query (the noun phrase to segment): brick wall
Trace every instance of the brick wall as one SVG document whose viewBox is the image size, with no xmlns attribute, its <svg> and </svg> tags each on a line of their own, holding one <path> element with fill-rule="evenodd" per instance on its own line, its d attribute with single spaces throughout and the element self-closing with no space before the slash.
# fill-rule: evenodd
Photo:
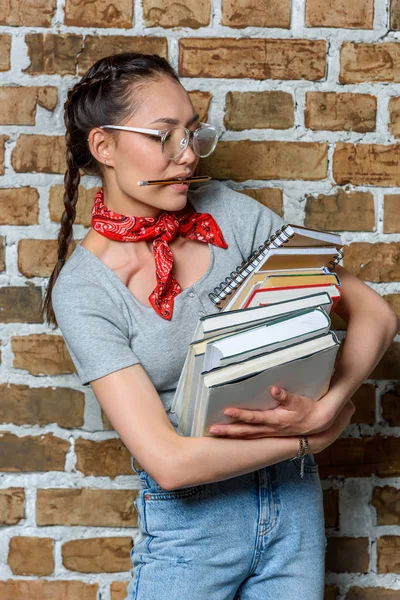
<svg viewBox="0 0 400 600">
<path fill-rule="evenodd" d="M 202 0 L 177 4 L 163 0 L 131 0 L 80 2 L 48 0 L 4 2 L 0 0 L 0 261 L 1 346 L 0 389 L 0 595 L 2 599 L 122 600 L 129 576 L 131 539 L 137 524 L 133 503 L 139 485 L 130 468 L 129 455 L 106 419 L 90 390 L 81 387 L 59 332 L 47 329 L 38 314 L 38 304 L 55 259 L 57 223 L 61 213 L 64 155 L 62 108 L 67 91 L 93 62 L 104 55 L 127 50 L 153 52 L 166 56 L 178 71 L 200 115 L 226 130 L 213 156 L 201 162 L 200 169 L 257 198 L 291 222 L 340 231 L 346 244 L 344 265 L 400 310 L 400 0 L 336 0 Z M 328 542 L 326 599 L 400 599 L 400 337 L 354 397 L 357 410 L 344 436 L 318 458 L 323 482 Z M 75 230 L 77 240 L 83 237 L 89 222 L 90 207 L 98 181 L 83 178 Z M 343 324 L 336 320 L 334 325 L 344 337 Z"/>
</svg>

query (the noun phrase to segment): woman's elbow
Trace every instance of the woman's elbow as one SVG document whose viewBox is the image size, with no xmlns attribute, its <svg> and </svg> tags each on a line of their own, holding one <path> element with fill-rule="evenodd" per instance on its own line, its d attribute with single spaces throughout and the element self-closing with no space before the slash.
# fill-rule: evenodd
<svg viewBox="0 0 400 600">
<path fill-rule="evenodd" d="M 156 457 L 151 466 L 149 465 L 147 469 L 150 475 L 157 483 L 161 488 L 167 491 L 172 491 L 190 485 L 187 478 L 187 470 L 185 462 L 183 459 L 186 453 L 182 451 L 181 441 L 187 439 L 180 436 L 176 443 L 169 444 L 167 451 L 160 454 Z"/>
<path fill-rule="evenodd" d="M 386 329 L 388 336 L 388 343 L 390 344 L 399 331 L 400 325 L 400 321 L 398 316 L 395 310 L 391 306 L 386 303 L 386 307 L 387 307 L 385 319 Z"/>
</svg>

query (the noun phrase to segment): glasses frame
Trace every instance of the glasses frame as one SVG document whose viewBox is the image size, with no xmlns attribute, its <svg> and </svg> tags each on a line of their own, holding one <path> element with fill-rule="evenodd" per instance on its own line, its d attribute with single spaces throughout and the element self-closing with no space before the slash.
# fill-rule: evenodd
<svg viewBox="0 0 400 600">
<path fill-rule="evenodd" d="M 200 158 L 204 158 L 210 155 L 214 151 L 219 139 L 220 132 L 216 126 L 207 123 L 199 122 L 199 127 L 192 131 L 184 127 L 172 127 L 165 129 L 157 130 L 142 128 L 123 126 L 108 125 L 98 126 L 102 129 L 113 129 L 140 133 L 153 136 L 160 137 L 161 141 L 162 152 L 164 156 L 164 144 L 167 134 L 174 129 L 184 129 L 186 134 L 185 145 L 182 149 L 182 151 L 172 158 L 166 157 L 170 160 L 175 160 L 181 156 L 186 150 L 189 144 L 190 144 L 194 153 Z M 198 130 L 208 128 L 213 129 L 216 133 L 216 142 L 213 148 L 208 154 L 201 156 L 196 152 L 193 143 L 193 139 L 198 136 Z"/>
</svg>

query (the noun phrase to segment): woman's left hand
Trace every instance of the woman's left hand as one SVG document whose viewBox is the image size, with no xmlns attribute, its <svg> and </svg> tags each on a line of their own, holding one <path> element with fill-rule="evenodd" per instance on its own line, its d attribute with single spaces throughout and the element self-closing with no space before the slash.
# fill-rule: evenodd
<svg viewBox="0 0 400 600">
<path fill-rule="evenodd" d="M 226 408 L 223 413 L 236 421 L 234 423 L 213 425 L 210 429 L 211 434 L 224 437 L 252 439 L 273 436 L 306 435 L 323 431 L 331 425 L 332 415 L 329 419 L 324 410 L 325 403 L 314 401 L 308 397 L 291 393 L 273 385 L 271 389 L 271 394 L 280 403 L 276 408 L 263 411 L 259 410 L 247 410 L 236 408 Z"/>
</svg>

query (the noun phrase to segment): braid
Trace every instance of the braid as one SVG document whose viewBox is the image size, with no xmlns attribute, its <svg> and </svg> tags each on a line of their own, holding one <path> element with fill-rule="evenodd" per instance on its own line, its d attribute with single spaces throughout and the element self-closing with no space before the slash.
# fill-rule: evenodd
<svg viewBox="0 0 400 600">
<path fill-rule="evenodd" d="M 69 92 L 67 100 L 64 105 L 64 120 L 66 128 L 66 157 L 67 169 L 64 176 L 64 210 L 61 219 L 61 224 L 58 236 L 58 245 L 57 262 L 50 277 L 48 286 L 42 307 L 42 311 L 50 325 L 58 326 L 51 301 L 51 292 L 61 270 L 65 263 L 69 247 L 73 238 L 73 225 L 76 215 L 76 206 L 79 194 L 80 170 L 76 164 L 71 149 L 71 141 L 69 113 L 75 89 Z"/>
<path fill-rule="evenodd" d="M 66 148 L 66 161 L 67 167 L 64 177 L 64 211 L 62 215 L 58 237 L 58 251 L 57 262 L 50 277 L 42 306 L 42 315 L 49 324 L 57 326 L 51 298 L 53 287 L 66 261 L 69 248 L 73 238 L 73 225 L 75 220 L 81 171 L 89 175 L 102 176 L 101 167 L 90 151 L 88 137 L 91 130 L 105 123 L 114 124 L 122 122 L 137 110 L 140 87 L 159 77 L 169 77 L 179 82 L 178 76 L 166 60 L 156 54 L 150 55 L 135 53 L 121 53 L 98 60 L 68 92 L 64 107 L 64 116 Z"/>
</svg>

